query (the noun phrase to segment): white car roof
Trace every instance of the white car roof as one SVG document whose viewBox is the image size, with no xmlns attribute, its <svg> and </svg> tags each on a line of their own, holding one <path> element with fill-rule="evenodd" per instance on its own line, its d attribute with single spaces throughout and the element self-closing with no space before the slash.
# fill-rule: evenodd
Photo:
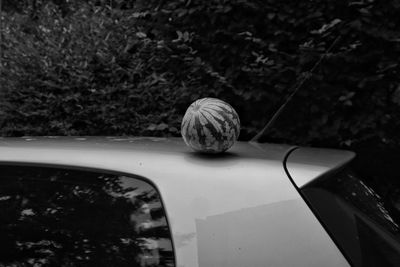
<svg viewBox="0 0 400 267">
<path fill-rule="evenodd" d="M 130 174 L 139 176 L 155 185 L 159 191 L 164 204 L 173 237 L 177 266 L 193 267 L 226 266 L 273 266 L 277 267 L 300 266 L 349 266 L 347 262 L 301 197 L 299 193 L 286 174 L 283 165 L 284 158 L 293 147 L 285 145 L 237 143 L 229 152 L 222 155 L 205 155 L 192 152 L 180 139 L 172 138 L 96 137 L 27 137 L 23 138 L 0 138 L 0 164 L 32 164 L 65 166 L 98 169 Z"/>
</svg>

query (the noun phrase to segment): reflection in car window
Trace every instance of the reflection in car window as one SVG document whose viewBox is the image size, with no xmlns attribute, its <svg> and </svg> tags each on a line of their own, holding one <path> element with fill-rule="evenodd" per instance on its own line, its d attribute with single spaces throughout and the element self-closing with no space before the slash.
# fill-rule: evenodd
<svg viewBox="0 0 400 267">
<path fill-rule="evenodd" d="M 400 222 L 394 211 L 387 202 L 353 173 L 350 169 L 346 169 L 319 179 L 318 179 L 302 188 L 302 192 L 312 207 L 334 239 L 353 265 L 366 267 L 373 266 L 400 266 Z"/>
<path fill-rule="evenodd" d="M 174 266 L 174 260 L 171 237 L 164 211 L 157 191 L 146 182 L 127 176 L 88 171 L 41 167 L 13 166 L 0 166 L 0 266 L 147 266 Z"/>
</svg>

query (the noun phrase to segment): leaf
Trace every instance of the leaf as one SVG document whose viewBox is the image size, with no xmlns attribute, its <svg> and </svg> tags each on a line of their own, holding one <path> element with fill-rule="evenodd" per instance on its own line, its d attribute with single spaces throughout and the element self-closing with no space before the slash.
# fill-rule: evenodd
<svg viewBox="0 0 400 267">
<path fill-rule="evenodd" d="M 393 103 L 394 103 L 400 106 L 400 83 L 397 87 L 397 88 L 394 92 L 393 91 L 392 98 Z"/>
<path fill-rule="evenodd" d="M 316 30 L 312 30 L 311 33 L 314 34 L 318 34 L 320 35 L 326 32 L 341 22 L 342 22 L 342 20 L 337 18 L 333 20 L 329 23 L 328 24 L 324 24 L 320 29 Z"/>
<path fill-rule="evenodd" d="M 150 131 L 152 131 L 156 130 L 157 125 L 155 124 L 150 124 L 146 129 Z"/>
<path fill-rule="evenodd" d="M 147 36 L 147 34 L 143 32 L 137 32 L 136 35 L 137 37 L 142 38 L 146 38 Z"/>
<path fill-rule="evenodd" d="M 162 124 L 158 124 L 156 127 L 156 130 L 161 131 L 162 131 L 168 128 L 168 125 L 164 123 L 160 123 Z"/>
</svg>

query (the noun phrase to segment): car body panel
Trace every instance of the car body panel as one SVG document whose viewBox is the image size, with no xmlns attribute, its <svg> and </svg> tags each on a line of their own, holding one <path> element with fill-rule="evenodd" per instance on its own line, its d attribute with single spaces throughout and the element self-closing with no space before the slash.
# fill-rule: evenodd
<svg viewBox="0 0 400 267">
<path fill-rule="evenodd" d="M 334 171 L 349 162 L 355 157 L 355 153 L 350 151 L 332 149 L 310 148 L 298 147 L 290 152 L 285 163 L 287 170 L 297 187 L 300 188 L 328 172 Z"/>
<path fill-rule="evenodd" d="M 350 266 L 308 207 L 285 173 L 283 166 L 283 161 L 287 152 L 291 150 L 290 146 L 269 144 L 255 145 L 239 142 L 227 153 L 220 155 L 205 155 L 193 152 L 187 148 L 181 139 L 151 138 L 89 138 L 83 137 L 69 138 L 53 137 L 41 138 L 28 137 L 24 138 L 0 138 L 0 162 L 18 164 L 42 164 L 100 169 L 138 175 L 152 182 L 160 192 L 171 228 L 175 250 L 177 266 L 181 267 L 264 266 L 284 267 L 291 266 Z"/>
</svg>

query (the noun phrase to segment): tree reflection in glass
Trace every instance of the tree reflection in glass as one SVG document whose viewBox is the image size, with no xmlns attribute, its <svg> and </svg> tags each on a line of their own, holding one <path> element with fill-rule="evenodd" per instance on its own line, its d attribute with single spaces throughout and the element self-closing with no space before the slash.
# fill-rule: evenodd
<svg viewBox="0 0 400 267">
<path fill-rule="evenodd" d="M 0 266 L 162 266 L 174 266 L 174 259 L 170 235 L 164 211 L 157 191 L 149 184 L 140 180 L 125 176 L 88 171 L 38 167 L 0 166 Z"/>
</svg>

